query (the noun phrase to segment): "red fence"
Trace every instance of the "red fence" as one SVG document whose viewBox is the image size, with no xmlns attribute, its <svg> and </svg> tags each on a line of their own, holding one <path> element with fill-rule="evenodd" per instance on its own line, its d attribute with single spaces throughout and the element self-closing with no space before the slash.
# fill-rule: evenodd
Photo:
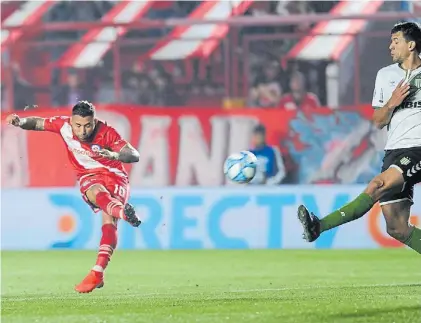
<svg viewBox="0 0 421 323">
<path fill-rule="evenodd" d="M 218 108 L 208 109 L 170 109 L 118 106 L 99 106 L 99 117 L 106 120 L 112 125 L 140 151 L 141 160 L 129 169 L 131 182 L 134 187 L 178 185 L 182 186 L 189 185 L 216 186 L 225 184 L 222 166 L 226 156 L 230 153 L 250 148 L 250 141 L 253 127 L 258 123 L 264 124 L 267 129 L 268 142 L 281 148 L 288 175 L 284 183 L 355 183 L 364 182 L 378 172 L 383 147 L 381 141 L 383 136 L 370 125 L 371 107 L 360 107 L 360 111 L 345 111 L 337 112 L 324 108 L 303 113 L 295 111 L 254 109 L 237 111 L 229 113 Z M 25 131 L 2 124 L 2 187 L 47 186 L 74 186 L 76 182 L 73 171 L 68 163 L 65 147 L 58 135 L 47 133 Z M 22 111 L 21 116 L 34 115 L 49 117 L 55 115 L 68 115 L 68 109 L 50 110 Z"/>
<path fill-rule="evenodd" d="M 142 56 L 151 44 L 155 44 L 162 39 L 157 37 L 129 38 L 117 37 L 110 52 L 106 55 L 97 67 L 78 69 L 78 78 L 106 92 L 107 99 L 97 94 L 98 90 L 89 89 L 90 94 L 95 93 L 96 97 L 90 99 L 97 102 L 99 98 L 103 103 L 118 102 L 127 102 L 125 95 L 125 78 L 124 73 L 131 70 L 135 64 L 142 71 L 152 72 L 159 67 L 167 70 L 172 76 L 179 104 L 190 106 L 199 104 L 207 106 L 221 105 L 225 98 L 239 98 L 243 107 L 246 103 L 255 76 L 253 62 L 263 55 L 261 50 L 256 52 L 256 48 L 268 48 L 263 53 L 286 68 L 290 61 L 293 69 L 302 63 L 287 56 L 287 50 L 274 51 L 270 48 L 282 41 L 295 43 L 305 35 L 318 36 L 318 32 L 277 32 L 270 34 L 255 33 L 251 35 L 244 31 L 249 27 L 276 27 L 303 22 L 316 22 L 339 19 L 368 19 L 372 21 L 388 21 L 390 25 L 398 19 L 410 16 L 410 13 L 380 13 L 375 15 L 367 16 L 356 15 L 344 16 L 320 15 L 254 18 L 242 17 L 228 19 L 224 22 L 231 26 L 229 33 L 211 57 L 204 59 L 193 58 L 182 61 L 151 61 Z M 9 43 L 3 57 L 3 78 L 2 83 L 7 107 L 12 108 L 16 98 L 29 96 L 22 92 L 17 92 L 15 77 L 19 73 L 31 83 L 35 92 L 35 102 L 46 105 L 54 103 L 54 96 L 60 96 L 60 91 L 56 91 L 57 83 L 67 83 L 68 68 L 56 66 L 57 59 L 69 45 L 74 45 L 74 41 L 43 40 L 29 41 L 23 40 L 17 43 Z M 364 62 L 360 60 L 366 44 L 380 38 L 381 44 L 379 48 L 368 47 L 374 57 L 379 50 L 386 56 L 389 39 L 389 26 L 381 30 L 357 33 L 341 33 L 342 37 L 351 36 L 353 45 L 352 62 L 354 76 L 350 85 L 346 84 L 350 89 L 349 99 L 340 101 L 339 106 L 368 103 L 376 73 L 365 67 Z M 129 24 L 97 23 L 55 23 L 30 27 L 37 31 L 82 31 L 101 26 L 126 27 L 133 31 L 170 28 L 176 26 L 206 23 L 203 21 L 186 19 L 146 20 Z M 332 96 L 330 87 L 326 78 L 326 69 L 322 67 L 316 71 L 319 75 L 313 82 L 312 92 L 316 92 L 322 103 L 331 105 L 328 98 Z M 344 66 L 340 61 L 338 66 L 340 78 L 346 77 L 348 62 Z M 309 81 L 312 71 L 304 64 L 301 69 Z M 16 71 L 10 63 L 17 60 L 21 61 L 20 71 Z M 380 68 L 383 62 L 378 61 L 376 68 Z M 170 103 L 177 100 L 169 98 Z"/>
</svg>

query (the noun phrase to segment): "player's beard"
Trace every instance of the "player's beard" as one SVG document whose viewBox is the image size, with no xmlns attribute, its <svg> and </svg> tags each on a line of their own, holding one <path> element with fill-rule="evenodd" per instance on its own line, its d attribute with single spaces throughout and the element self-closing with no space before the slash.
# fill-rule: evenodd
<svg viewBox="0 0 421 323">
<path fill-rule="evenodd" d="M 94 132 L 93 131 L 90 135 L 78 137 L 79 140 L 83 142 L 87 142 L 91 141 L 91 140 L 93 137 Z"/>
<path fill-rule="evenodd" d="M 97 129 L 96 125 L 93 130 L 89 135 L 85 136 L 78 137 L 79 140 L 83 142 L 88 142 L 92 141 L 92 140 L 94 137 Z"/>
<path fill-rule="evenodd" d="M 394 56 L 396 55 L 392 56 L 392 61 L 395 63 L 402 64 L 403 60 L 400 56 Z"/>
</svg>

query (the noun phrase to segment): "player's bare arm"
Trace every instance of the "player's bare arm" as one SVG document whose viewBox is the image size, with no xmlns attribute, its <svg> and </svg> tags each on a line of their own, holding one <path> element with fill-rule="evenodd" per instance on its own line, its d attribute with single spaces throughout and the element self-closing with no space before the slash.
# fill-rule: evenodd
<svg viewBox="0 0 421 323">
<path fill-rule="evenodd" d="M 388 101 L 383 107 L 375 109 L 373 116 L 373 121 L 377 128 L 381 129 L 389 124 L 394 111 L 403 101 L 410 93 L 410 84 L 403 84 L 403 79 L 397 86 L 393 92 L 391 97 Z"/>
<path fill-rule="evenodd" d="M 99 154 L 104 157 L 112 160 L 116 160 L 120 161 L 124 163 L 131 163 L 138 162 L 140 157 L 138 152 L 131 144 L 127 143 L 119 152 L 115 152 L 105 149 L 99 150 Z"/>
<path fill-rule="evenodd" d="M 17 115 L 16 114 L 12 114 L 6 117 L 6 119 L 7 123 L 25 130 L 43 131 L 44 129 L 44 118 L 38 117 L 31 117 L 21 118 Z"/>
</svg>

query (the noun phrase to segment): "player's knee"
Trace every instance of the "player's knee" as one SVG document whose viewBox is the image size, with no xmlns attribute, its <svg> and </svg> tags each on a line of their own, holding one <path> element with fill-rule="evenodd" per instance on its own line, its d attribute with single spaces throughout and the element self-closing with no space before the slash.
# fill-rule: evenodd
<svg viewBox="0 0 421 323">
<path fill-rule="evenodd" d="M 387 232 L 390 236 L 399 241 L 403 242 L 407 239 L 408 235 L 409 227 L 408 225 L 400 224 L 394 223 L 396 224 L 387 224 Z"/>
<path fill-rule="evenodd" d="M 88 190 L 90 191 L 95 195 L 96 195 L 101 192 L 105 192 L 107 191 L 106 188 L 102 185 L 94 185 Z"/>
<path fill-rule="evenodd" d="M 371 196 L 374 201 L 378 201 L 382 196 L 387 189 L 387 186 L 384 181 L 381 177 L 376 177 L 370 181 L 366 188 L 364 192 L 369 195 Z"/>
<path fill-rule="evenodd" d="M 102 185 L 97 184 L 90 187 L 88 191 L 87 190 L 86 195 L 88 198 L 92 203 L 96 203 L 96 197 L 98 193 L 103 192 L 107 192 L 106 188 Z"/>
<path fill-rule="evenodd" d="M 402 185 L 404 185 L 404 180 L 401 173 L 394 168 L 390 168 L 385 171 L 371 180 L 366 189 L 365 192 L 371 196 L 374 201 L 377 201 L 384 197 L 392 192 L 402 189 Z"/>
<path fill-rule="evenodd" d="M 108 224 L 112 224 L 117 227 L 118 219 L 113 217 L 114 216 L 109 215 L 108 213 L 102 212 L 102 224 L 104 225 Z"/>
</svg>

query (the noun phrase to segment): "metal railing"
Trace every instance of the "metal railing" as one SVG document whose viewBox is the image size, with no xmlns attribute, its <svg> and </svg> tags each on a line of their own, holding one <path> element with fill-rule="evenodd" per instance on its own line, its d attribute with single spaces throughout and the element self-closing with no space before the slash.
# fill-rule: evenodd
<svg viewBox="0 0 421 323">
<path fill-rule="evenodd" d="M 320 33 L 280 32 L 269 34 L 244 34 L 247 27 L 278 26 L 297 24 L 303 21 L 312 23 L 330 20 L 357 20 L 366 19 L 372 22 L 390 22 L 390 26 L 399 19 L 408 18 L 417 18 L 413 14 L 406 12 L 393 13 L 387 12 L 373 15 L 353 15 L 341 16 L 325 14 L 317 15 L 292 15 L 284 17 L 270 16 L 262 18 L 248 17 L 235 17 L 222 21 L 231 27 L 229 33 L 222 41 L 216 52 L 219 57 L 219 70 L 211 60 L 190 59 L 181 64 L 183 76 L 177 77 L 176 86 L 185 89 L 191 87 L 198 80 L 206 74 L 206 70 L 210 71 L 212 81 L 224 89 L 223 98 L 247 98 L 253 77 L 250 67 L 253 56 L 253 44 L 260 43 L 268 43 L 287 40 L 296 41 L 305 36 L 320 36 Z M 15 91 L 15 72 L 10 63 L 16 57 L 20 57 L 25 63 L 21 68 L 21 73 L 30 78 L 28 71 L 40 64 L 31 60 L 35 57 L 48 57 L 54 49 L 60 51 L 81 40 L 70 41 L 46 40 L 24 40 L 15 43 L 12 41 L 3 45 L 3 76 L 2 83 L 5 87 L 8 100 L 8 107 L 12 108 L 14 104 L 14 97 L 20 94 Z M 390 29 L 364 31 L 356 34 L 350 33 L 340 33 L 342 37 L 348 36 L 352 37 L 352 60 L 354 65 L 352 87 L 353 102 L 339 102 L 339 105 L 358 105 L 362 103 L 367 103 L 367 84 L 374 86 L 373 82 L 365 80 L 374 80 L 373 72 L 365 69 L 361 60 L 361 53 L 371 51 L 373 55 L 388 55 L 387 50 L 389 39 Z M 139 61 L 147 65 L 156 66 L 158 62 L 140 58 L 145 52 L 140 49 L 157 43 L 160 39 L 155 37 L 143 39 L 131 39 L 117 37 L 110 52 L 103 60 L 108 64 L 104 67 L 98 66 L 86 72 L 95 74 L 101 82 L 99 74 L 105 69 L 113 68 L 113 79 L 114 97 L 117 102 L 122 100 L 123 85 L 122 74 L 124 70 L 131 69 L 127 64 L 130 56 L 132 62 Z M 137 22 L 129 23 L 80 22 L 76 23 L 52 23 L 26 27 L 10 27 L 6 29 L 12 32 L 18 30 L 36 32 L 42 32 L 79 31 L 103 27 L 126 27 L 132 30 L 140 30 L 163 29 L 176 26 L 198 24 L 221 23 L 220 20 L 175 19 L 161 20 L 149 20 L 145 19 Z M 47 74 L 56 68 L 65 75 L 69 72 L 64 68 L 58 67 L 54 59 L 49 59 L 49 63 L 42 66 Z M 285 66 L 295 59 L 285 52 L 276 54 L 280 63 Z M 38 93 L 44 93 L 51 96 L 54 83 L 34 90 Z M 384 46 L 373 48 L 367 45 L 367 39 L 380 39 Z M 343 61 L 337 61 L 339 74 L 346 70 Z M 134 48 L 133 55 L 127 55 L 126 51 Z M 329 36 L 340 35 L 332 32 Z M 223 75 L 217 72 L 223 70 Z M 323 104 L 329 104 L 326 99 Z M 324 93 L 322 97 L 328 95 Z"/>
</svg>

